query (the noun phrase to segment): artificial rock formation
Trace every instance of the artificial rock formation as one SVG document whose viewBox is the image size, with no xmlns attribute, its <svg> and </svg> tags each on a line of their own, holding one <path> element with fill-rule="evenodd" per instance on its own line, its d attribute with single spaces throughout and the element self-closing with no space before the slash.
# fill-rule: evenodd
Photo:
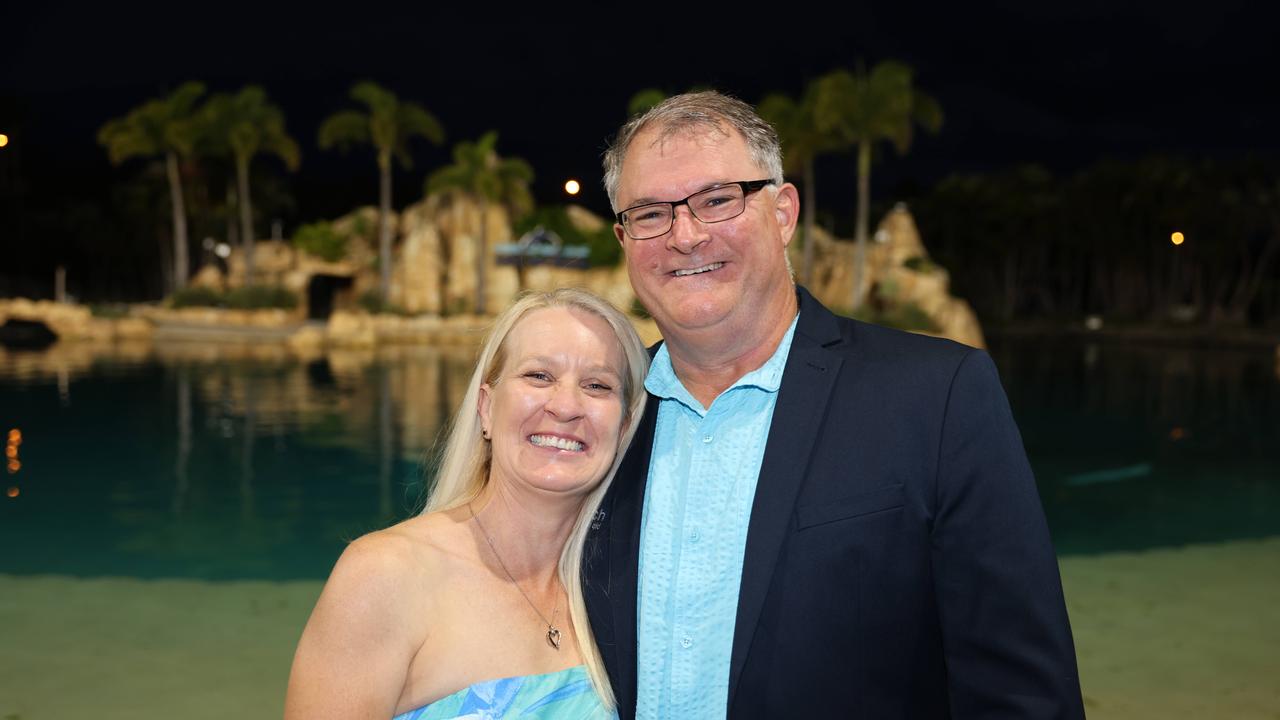
<svg viewBox="0 0 1280 720">
<path fill-rule="evenodd" d="M 968 303 L 949 294 L 949 275 L 945 269 L 930 260 L 914 220 L 904 205 L 899 204 L 882 220 L 868 245 L 861 304 L 877 307 L 915 306 L 938 328 L 935 334 L 975 347 L 986 347 L 980 325 Z M 815 231 L 814 278 L 806 284 L 816 297 L 829 307 L 847 311 L 853 304 L 854 243 L 835 240 L 819 227 Z M 799 243 L 793 243 L 790 248 L 793 266 L 800 269 L 802 261 Z"/>
<path fill-rule="evenodd" d="M 388 303 L 410 315 L 440 316 L 442 307 L 452 316 L 469 315 L 474 305 L 476 281 L 475 262 L 482 222 L 479 204 L 463 196 L 436 194 L 391 217 L 396 235 Z M 430 326 L 400 318 L 362 318 L 355 299 L 378 287 L 376 209 L 363 207 L 333 222 L 334 229 L 350 237 L 345 257 L 336 262 L 325 262 L 282 242 L 258 242 L 255 258 L 255 282 L 281 285 L 297 293 L 305 306 L 311 280 L 320 275 L 350 280 L 334 297 L 327 336 L 333 344 L 364 347 L 382 341 L 406 340 L 417 332 L 433 329 L 451 336 L 468 333 L 459 327 Z M 863 301 L 877 308 L 913 306 L 927 316 L 939 334 L 976 347 L 985 345 L 980 327 L 968 303 L 949 295 L 949 274 L 930 260 L 910 213 L 900 204 L 882 220 L 868 249 Z M 525 268 L 525 288 L 519 288 L 515 267 L 496 264 L 495 246 L 513 241 L 511 224 L 504 208 L 492 203 L 486 207 L 486 307 L 491 314 L 501 309 L 522 289 L 549 289 L 566 286 L 583 287 L 602 295 L 621 308 L 631 308 L 636 301 L 623 264 L 610 268 L 576 269 L 541 265 Z M 852 307 L 853 243 L 835 240 L 819 228 L 815 233 L 815 277 L 806 284 L 818 299 L 839 311 Z M 225 277 L 217 270 L 201 269 L 194 282 L 223 289 L 243 285 L 243 258 L 233 250 Z M 581 229 L 593 232 L 609 222 L 573 205 L 568 216 Z M 638 321 L 642 336 L 651 342 L 659 336 L 651 321 Z M 800 243 L 791 244 L 793 266 L 800 268 Z M 292 316 L 300 321 L 308 312 L 302 306 Z"/>
</svg>

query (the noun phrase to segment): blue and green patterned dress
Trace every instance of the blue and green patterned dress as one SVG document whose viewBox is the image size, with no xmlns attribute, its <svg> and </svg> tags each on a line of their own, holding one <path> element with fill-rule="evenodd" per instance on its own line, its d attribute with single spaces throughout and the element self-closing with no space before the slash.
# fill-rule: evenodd
<svg viewBox="0 0 1280 720">
<path fill-rule="evenodd" d="M 392 720 L 483 720 L 518 718 L 542 720 L 609 720 L 617 718 L 617 713 L 605 709 L 590 683 L 585 667 L 580 665 L 553 673 L 511 677 L 477 683 L 420 708 L 398 715 Z"/>
</svg>

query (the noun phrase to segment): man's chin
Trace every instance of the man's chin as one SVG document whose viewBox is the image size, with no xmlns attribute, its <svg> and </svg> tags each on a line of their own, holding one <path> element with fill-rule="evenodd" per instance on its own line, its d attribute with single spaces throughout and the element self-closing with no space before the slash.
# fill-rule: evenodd
<svg viewBox="0 0 1280 720">
<path fill-rule="evenodd" d="M 671 314 L 653 315 L 655 321 L 659 329 L 665 337 L 675 334 L 686 333 L 695 333 L 714 329 L 723 326 L 732 313 L 732 307 L 713 303 L 707 303 L 691 307 L 683 307 Z"/>
</svg>

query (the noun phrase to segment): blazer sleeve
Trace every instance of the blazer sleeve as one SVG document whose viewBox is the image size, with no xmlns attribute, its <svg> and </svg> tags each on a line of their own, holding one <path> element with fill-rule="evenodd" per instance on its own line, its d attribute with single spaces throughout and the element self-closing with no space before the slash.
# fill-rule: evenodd
<svg viewBox="0 0 1280 720">
<path fill-rule="evenodd" d="M 985 352 L 974 350 L 962 357 L 952 378 L 940 437 L 930 551 L 948 680 L 948 692 L 953 718 L 1084 718 L 1075 655 L 1055 556 L 1033 475 L 994 364 Z"/>
</svg>

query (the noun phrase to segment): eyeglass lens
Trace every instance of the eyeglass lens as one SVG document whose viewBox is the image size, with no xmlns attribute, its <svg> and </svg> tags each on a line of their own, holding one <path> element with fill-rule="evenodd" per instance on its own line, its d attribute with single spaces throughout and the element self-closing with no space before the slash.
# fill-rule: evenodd
<svg viewBox="0 0 1280 720">
<path fill-rule="evenodd" d="M 697 219 L 708 224 L 730 219 L 742 213 L 745 208 L 745 195 L 742 187 L 736 183 L 706 190 L 695 194 L 678 203 L 656 203 L 626 211 L 625 222 L 628 232 L 636 239 L 645 239 L 665 234 L 673 224 L 676 205 L 686 204 Z"/>
</svg>

